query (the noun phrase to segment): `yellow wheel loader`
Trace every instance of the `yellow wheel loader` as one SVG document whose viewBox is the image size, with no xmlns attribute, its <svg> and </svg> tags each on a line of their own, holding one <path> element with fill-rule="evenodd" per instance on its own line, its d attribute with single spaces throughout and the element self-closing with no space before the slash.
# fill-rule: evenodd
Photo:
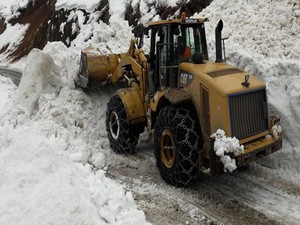
<svg viewBox="0 0 300 225">
<path fill-rule="evenodd" d="M 149 56 L 147 58 L 142 49 L 142 41 L 138 44 L 132 39 L 128 52 L 123 54 L 117 54 L 101 55 L 97 50 L 87 49 L 82 52 L 80 70 L 77 83 L 80 87 L 87 88 L 93 84 L 112 84 L 126 80 L 128 87 L 119 89 L 107 104 L 106 119 L 107 134 L 112 150 L 118 153 L 133 153 L 138 142 L 139 135 L 147 128 L 154 145 L 154 152 L 158 168 L 163 179 L 168 183 L 179 187 L 193 185 L 198 179 L 200 174 L 214 175 L 223 172 L 224 168 L 222 163 L 214 150 L 214 139 L 211 135 L 221 128 L 228 137 L 236 137 L 244 147 L 244 152 L 238 155 L 229 155 L 236 160 L 237 167 L 245 167 L 251 162 L 279 150 L 282 146 L 282 136 L 280 132 L 272 132 L 272 127 L 279 123 L 279 119 L 273 116 L 269 117 L 268 112 L 266 85 L 255 77 L 240 69 L 224 62 L 221 32 L 224 24 L 221 19 L 216 29 L 216 61 L 209 61 L 208 56 L 205 29 L 206 18 L 183 18 L 151 22 L 149 26 L 151 33 L 151 44 Z"/>
</svg>

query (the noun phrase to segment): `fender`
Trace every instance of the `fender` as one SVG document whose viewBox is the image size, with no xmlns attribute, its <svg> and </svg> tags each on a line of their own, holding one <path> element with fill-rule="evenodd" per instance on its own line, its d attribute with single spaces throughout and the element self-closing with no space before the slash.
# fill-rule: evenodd
<svg viewBox="0 0 300 225">
<path fill-rule="evenodd" d="M 174 105 L 177 105 L 184 102 L 191 101 L 191 96 L 189 92 L 184 89 L 180 88 L 172 88 L 165 91 L 165 97 L 168 101 Z"/>
<path fill-rule="evenodd" d="M 120 89 L 116 92 L 121 99 L 124 105 L 126 112 L 127 117 L 131 125 L 135 124 L 144 123 L 146 122 L 146 115 L 143 101 L 139 94 L 137 89 L 133 88 L 123 88 L 125 89 Z"/>
</svg>

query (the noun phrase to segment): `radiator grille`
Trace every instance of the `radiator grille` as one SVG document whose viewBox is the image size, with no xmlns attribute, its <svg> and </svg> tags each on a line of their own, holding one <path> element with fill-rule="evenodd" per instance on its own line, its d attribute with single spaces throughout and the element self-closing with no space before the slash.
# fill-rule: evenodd
<svg viewBox="0 0 300 225">
<path fill-rule="evenodd" d="M 239 139 L 240 140 L 260 133 L 268 130 L 268 116 L 266 94 L 266 89 L 256 90 L 256 91 L 238 94 L 232 95 L 229 96 L 229 104 L 231 127 L 231 136 Z"/>
</svg>

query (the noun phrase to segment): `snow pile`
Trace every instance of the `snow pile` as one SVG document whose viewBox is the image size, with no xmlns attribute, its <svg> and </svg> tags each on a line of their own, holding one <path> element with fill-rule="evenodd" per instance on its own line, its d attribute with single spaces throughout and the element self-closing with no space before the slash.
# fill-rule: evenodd
<svg viewBox="0 0 300 225">
<path fill-rule="evenodd" d="M 28 28 L 30 26 L 26 25 L 23 25 L 17 24 L 14 26 L 10 26 L 12 25 L 8 24 L 7 28 L 0 36 L 0 49 L 7 47 L 8 49 L 12 49 L 13 47 L 17 45 L 22 41 L 24 34 Z"/>
<path fill-rule="evenodd" d="M 1 16 L 4 17 L 14 15 L 16 15 L 18 10 L 21 9 L 26 8 L 26 7 L 30 1 L 30 0 L 5 0 L 1 0 L 0 5 L 0 18 Z M 31 1 L 35 1 L 33 0 L 31 0 Z"/>
<path fill-rule="evenodd" d="M 38 121 L 34 123 L 28 121 L 24 121 L 24 111 L 18 111 L 18 118 L 22 117 L 22 125 L 17 124 L 18 128 L 13 128 L 8 125 L 0 127 L 1 140 L 2 145 L 0 149 L 0 178 L 1 182 L 0 187 L 0 195 L 2 203 L 0 207 L 0 224 L 7 224 L 114 224 L 145 224 L 145 217 L 143 213 L 137 210 L 133 199 L 131 193 L 127 193 L 120 187 L 104 176 L 104 172 L 100 170 L 94 175 L 90 165 L 73 164 L 63 153 L 65 148 L 67 147 L 63 140 L 56 139 L 54 135 L 46 138 L 39 130 L 41 125 Z"/>
<path fill-rule="evenodd" d="M 151 0 L 153 1 L 141 0 L 133 0 L 131 3 L 132 8 L 139 11 L 141 15 L 140 23 L 144 26 L 147 27 L 149 22 L 153 21 L 157 21 L 161 19 L 159 15 L 157 13 L 157 8 L 162 7 L 174 7 L 182 1 L 176 0 L 167 0 L 159 1 Z M 176 12 L 175 15 L 170 15 L 173 16 L 177 16 L 179 12 Z"/>
<path fill-rule="evenodd" d="M 265 57 L 295 59 L 300 59 L 300 7 L 299 0 L 288 0 L 276 1 L 272 0 L 260 1 L 259 0 L 251 1 L 238 0 L 233 2 L 229 0 L 215 0 L 200 14 L 208 17 L 214 23 L 221 18 L 224 22 L 224 28 L 223 37 L 229 37 L 227 46 L 231 46 L 233 43 L 241 45 L 252 55 L 260 54 Z"/>
<path fill-rule="evenodd" d="M 87 11 L 88 12 L 94 12 L 98 5 L 100 1 L 101 0 L 90 0 L 86 1 L 78 0 L 57 0 L 56 3 L 56 7 L 58 10 L 62 8 L 67 9 L 83 9 Z"/>
<path fill-rule="evenodd" d="M 102 21 L 98 21 L 101 14 L 101 12 L 97 11 L 90 14 L 89 20 L 86 21 L 86 18 L 83 12 L 79 10 L 76 10 L 71 12 L 68 19 L 70 22 L 73 17 L 78 19 L 76 23 L 74 22 L 72 26 L 73 30 L 72 31 L 73 33 L 80 32 L 74 40 L 69 44 L 73 47 L 76 47 L 82 49 L 88 46 L 93 45 L 93 47 L 98 49 L 102 54 L 111 53 L 122 53 L 128 50 L 130 40 L 134 37 L 129 26 L 128 21 L 118 19 L 115 17 L 111 17 L 109 25 Z M 60 29 L 63 30 L 65 24 L 62 24 Z"/>
<path fill-rule="evenodd" d="M 27 109 L 31 114 L 34 110 L 38 100 L 43 93 L 58 93 L 61 87 L 61 83 L 60 78 L 59 69 L 54 63 L 54 61 L 51 55 L 43 53 L 42 51 L 37 49 L 33 49 L 30 53 L 27 58 L 27 62 L 25 70 L 22 75 L 21 81 L 17 93 L 17 103 L 21 105 Z"/>
<path fill-rule="evenodd" d="M 0 36 L 0 50 L 4 50 L 5 52 L 5 54 L 1 54 L 0 57 L 0 61 L 5 60 L 5 59 L 10 51 L 14 49 L 18 44 L 20 44 L 24 37 L 24 35 L 27 30 L 29 26 L 30 25 L 25 25 L 17 24 L 13 26 L 10 24 L 8 24 L 6 29 Z"/>
<path fill-rule="evenodd" d="M 271 129 L 272 130 L 272 134 L 274 137 L 278 139 L 279 135 L 283 134 L 282 133 L 282 129 L 280 125 L 278 124 L 274 125 Z"/>
<path fill-rule="evenodd" d="M 138 210 L 131 193 L 127 192 L 113 181 L 105 177 L 105 171 L 106 165 L 105 154 L 110 152 L 103 127 L 105 115 L 105 105 L 108 98 L 104 93 L 102 98 L 97 92 L 97 99 L 93 99 L 74 87 L 74 83 L 80 55 L 77 50 L 68 49 L 60 42 L 48 44 L 43 51 L 33 50 L 28 57 L 24 76 L 21 81 L 19 90 L 11 83 L 6 82 L 5 78 L 1 78 L 1 90 L 5 88 L 9 90 L 4 108 L 0 108 L 0 198 L 2 203 L 0 207 L 0 224 L 123 224 L 147 224 L 144 213 Z M 35 106 L 31 112 L 19 104 L 20 98 L 19 91 L 30 93 L 26 104 Z M 46 68 L 42 68 L 39 63 L 43 64 Z M 56 78 L 59 73 L 60 79 Z"/>
<path fill-rule="evenodd" d="M 220 159 L 224 166 L 224 172 L 228 172 L 226 171 L 232 172 L 237 168 L 235 159 L 232 159 L 228 154 L 232 153 L 234 156 L 238 156 L 244 152 L 244 146 L 239 144 L 239 140 L 234 137 L 233 138 L 229 137 L 226 137 L 224 130 L 218 129 L 216 132 L 211 135 L 211 138 L 215 139 L 214 144 L 214 150 L 216 153 L 216 155 L 220 157 Z"/>
<path fill-rule="evenodd" d="M 12 80 L 8 78 L 1 76 L 1 72 L 0 75 L 0 109 L 4 109 L 9 102 L 12 97 L 14 94 L 17 88 L 17 87 L 14 86 Z"/>
<path fill-rule="evenodd" d="M 114 0 L 109 0 L 109 12 L 113 19 L 114 20 L 120 20 L 120 18 L 124 19 L 125 17 L 125 12 L 126 4 L 127 2 L 123 0 L 117 2 Z"/>
</svg>

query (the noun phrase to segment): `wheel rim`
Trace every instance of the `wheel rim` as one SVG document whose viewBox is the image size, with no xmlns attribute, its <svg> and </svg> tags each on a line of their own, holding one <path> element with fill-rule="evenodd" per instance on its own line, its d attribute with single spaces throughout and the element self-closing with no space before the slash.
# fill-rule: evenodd
<svg viewBox="0 0 300 225">
<path fill-rule="evenodd" d="M 110 113 L 109 120 L 109 124 L 111 136 L 114 138 L 112 139 L 117 139 L 119 135 L 120 126 L 119 121 L 118 115 L 113 111 Z"/>
<path fill-rule="evenodd" d="M 160 152 L 161 160 L 163 163 L 167 168 L 171 168 L 174 165 L 175 161 L 175 144 L 172 133 L 168 130 L 164 130 L 162 133 L 161 137 L 160 148 Z"/>
</svg>

